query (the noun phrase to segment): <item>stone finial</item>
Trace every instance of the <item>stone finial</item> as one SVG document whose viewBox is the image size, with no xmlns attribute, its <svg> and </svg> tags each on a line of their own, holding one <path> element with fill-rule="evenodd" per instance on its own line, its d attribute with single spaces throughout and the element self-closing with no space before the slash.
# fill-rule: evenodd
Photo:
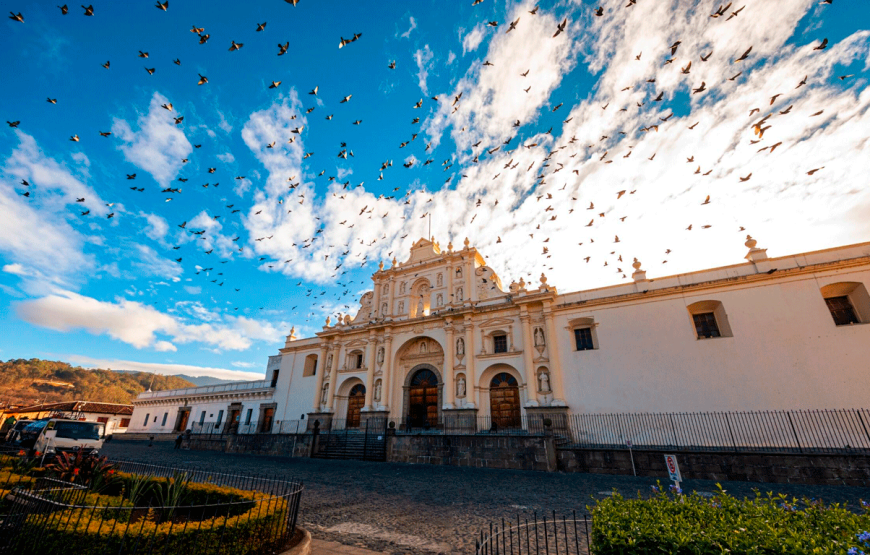
<svg viewBox="0 0 870 555">
<path fill-rule="evenodd" d="M 397 266 L 397 260 L 395 256 L 394 256 L 391 262 L 393 268 Z"/>
<path fill-rule="evenodd" d="M 383 261 L 380 261 L 378 267 L 380 272 L 381 271 L 382 271 L 384 267 L 384 265 Z"/>
<path fill-rule="evenodd" d="M 330 327 L 331 323 L 331 316 L 327 316 L 326 320 L 326 324 L 325 327 Z"/>
<path fill-rule="evenodd" d="M 464 245 L 466 249 L 468 249 L 470 244 L 470 242 L 468 238 L 466 237 L 464 240 Z"/>
<path fill-rule="evenodd" d="M 345 325 L 350 325 L 351 323 L 351 317 L 348 313 L 346 316 L 345 314 L 344 321 Z"/>
<path fill-rule="evenodd" d="M 643 282 L 647 281 L 646 274 L 645 270 L 641 270 L 641 262 L 635 257 L 632 266 L 635 271 L 633 272 L 632 277 L 635 282 Z"/>
<path fill-rule="evenodd" d="M 757 248 L 757 241 L 750 236 L 752 235 L 747 235 L 747 239 L 744 244 L 750 250 L 744 258 L 751 262 L 756 263 L 767 259 L 766 249 Z"/>
<path fill-rule="evenodd" d="M 295 326 L 292 326 L 288 336 L 287 340 L 291 341 L 295 341 L 297 338 L 295 330 Z"/>
<path fill-rule="evenodd" d="M 548 279 L 544 273 L 542 272 L 541 276 L 540 277 L 540 282 L 542 286 L 546 286 L 547 284 Z"/>
<path fill-rule="evenodd" d="M 526 284 L 523 278 L 521 277 L 518 284 L 520 290 L 524 290 L 526 285 Z"/>
<path fill-rule="evenodd" d="M 448 252 L 452 252 L 453 251 L 453 247 L 452 242 L 451 240 L 448 244 Z"/>
</svg>

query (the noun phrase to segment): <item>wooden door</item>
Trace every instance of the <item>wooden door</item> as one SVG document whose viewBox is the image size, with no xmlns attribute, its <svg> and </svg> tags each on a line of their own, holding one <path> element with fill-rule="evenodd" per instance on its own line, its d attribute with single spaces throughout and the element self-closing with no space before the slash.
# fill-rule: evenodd
<svg viewBox="0 0 870 555">
<path fill-rule="evenodd" d="M 519 391 L 518 384 L 515 378 L 509 374 L 505 373 L 500 373 L 494 377 L 490 385 L 490 411 L 493 424 L 500 428 L 509 427 L 518 427 L 520 424 L 520 412 Z"/>
<path fill-rule="evenodd" d="M 182 431 L 186 430 L 187 425 L 190 413 L 189 409 L 184 411 L 181 411 L 178 422 L 178 426 L 176 431 Z"/>
<path fill-rule="evenodd" d="M 240 409 L 233 409 L 229 411 L 228 426 L 228 433 L 237 433 L 239 425 L 240 419 Z"/>
<path fill-rule="evenodd" d="M 438 377 L 429 370 L 421 370 L 412 378 L 409 394 L 410 400 L 409 414 L 412 426 L 436 426 L 438 422 Z"/>
<path fill-rule="evenodd" d="M 365 401 L 365 386 L 361 384 L 358 384 L 352 388 L 348 398 L 348 405 L 346 419 L 346 427 L 351 428 L 357 428 L 360 424 L 360 412 L 364 405 Z"/>
</svg>

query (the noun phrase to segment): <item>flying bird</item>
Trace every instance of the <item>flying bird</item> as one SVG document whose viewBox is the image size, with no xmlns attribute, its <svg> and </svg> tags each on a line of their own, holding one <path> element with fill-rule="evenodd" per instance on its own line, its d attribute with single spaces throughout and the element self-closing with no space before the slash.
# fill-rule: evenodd
<svg viewBox="0 0 870 555">
<path fill-rule="evenodd" d="M 554 37 L 558 36 L 560 33 L 564 32 L 567 24 L 567 18 L 565 18 L 561 23 L 557 25 L 557 29 L 553 36 Z"/>
</svg>

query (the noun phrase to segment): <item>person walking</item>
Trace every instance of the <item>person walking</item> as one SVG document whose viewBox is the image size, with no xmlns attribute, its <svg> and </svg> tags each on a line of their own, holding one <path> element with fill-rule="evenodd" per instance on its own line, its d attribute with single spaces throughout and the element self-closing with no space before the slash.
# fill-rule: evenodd
<svg viewBox="0 0 870 555">
<path fill-rule="evenodd" d="M 175 443 L 175 449 L 179 449 L 181 446 L 184 435 L 180 433 L 176 438 Z"/>
</svg>

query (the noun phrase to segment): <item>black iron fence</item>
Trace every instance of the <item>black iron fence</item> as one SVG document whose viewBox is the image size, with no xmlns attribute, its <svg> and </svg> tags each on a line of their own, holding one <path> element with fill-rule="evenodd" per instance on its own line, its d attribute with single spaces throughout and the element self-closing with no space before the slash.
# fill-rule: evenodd
<svg viewBox="0 0 870 555">
<path fill-rule="evenodd" d="M 728 412 L 622 414 L 578 414 L 567 416 L 569 447 L 623 449 L 630 447 L 649 449 L 676 449 L 710 451 L 733 451 L 792 453 L 870 453 L 870 412 L 866 409 L 836 410 Z"/>
<path fill-rule="evenodd" d="M 569 515 L 558 515 L 554 512 L 548 515 L 519 515 L 513 520 L 502 519 L 498 522 L 490 523 L 489 528 L 481 531 L 475 543 L 476 555 L 587 555 L 591 553 L 590 534 L 591 519 L 590 515 L 573 512 Z"/>
<path fill-rule="evenodd" d="M 253 420 L 248 422 L 233 423 L 227 422 L 205 422 L 201 423 L 197 422 L 188 424 L 191 434 L 198 435 L 259 434 L 282 434 L 305 433 L 307 428 L 307 420 L 275 420 L 257 421 Z"/>
<path fill-rule="evenodd" d="M 165 554 L 170 553 L 190 554 L 228 552 L 252 555 L 281 552 L 295 533 L 303 486 L 301 482 L 265 476 L 249 476 L 214 472 L 202 469 L 167 467 L 121 461 L 112 463 L 113 479 L 100 478 L 74 484 L 48 475 L 25 458 L 3 457 L 0 461 L 0 491 L 0 551 L 22 555 L 60 552 Z M 150 488 L 141 488 L 144 483 L 152 484 Z"/>
</svg>

